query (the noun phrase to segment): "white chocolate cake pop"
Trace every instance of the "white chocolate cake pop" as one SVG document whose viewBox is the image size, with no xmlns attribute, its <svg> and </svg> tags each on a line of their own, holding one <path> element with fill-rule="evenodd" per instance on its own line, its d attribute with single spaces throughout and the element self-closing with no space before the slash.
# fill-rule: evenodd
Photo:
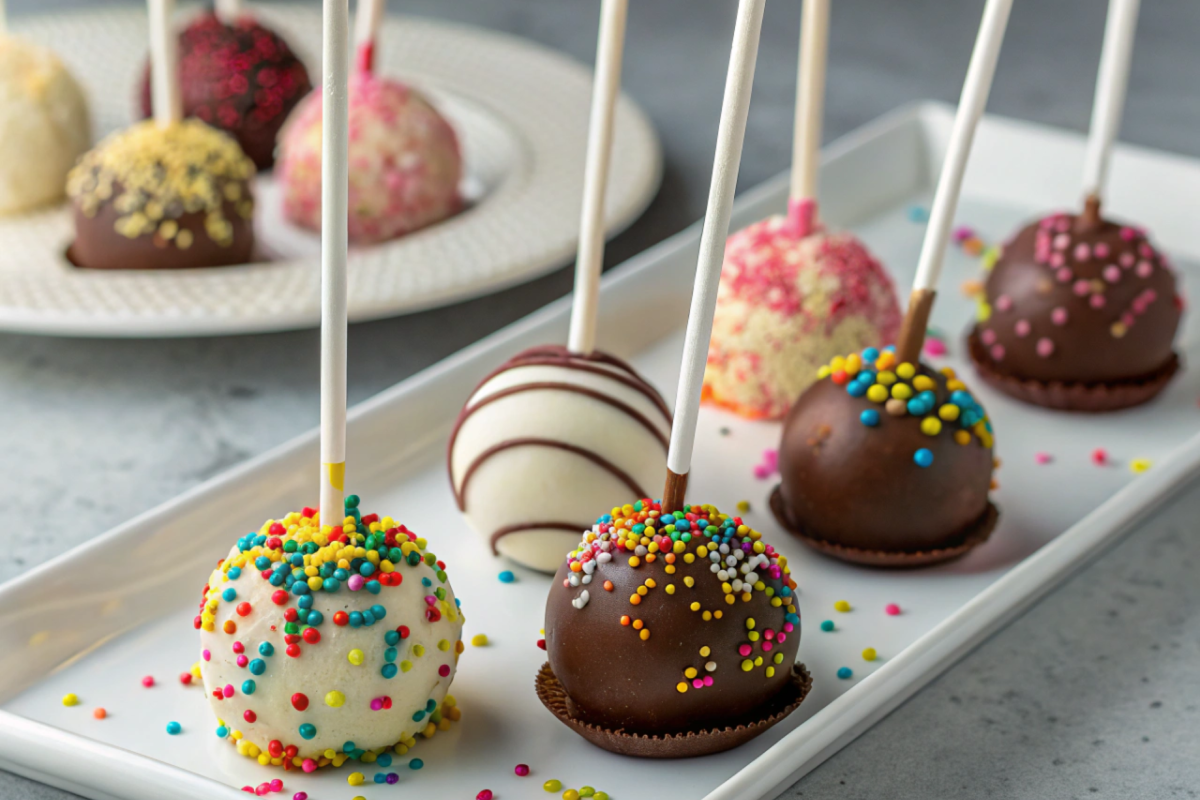
<svg viewBox="0 0 1200 800">
<path fill-rule="evenodd" d="M 570 353 L 564 347 L 546 346 L 525 351 L 504 364 L 475 390 L 459 417 L 449 445 L 449 471 L 456 500 L 471 526 L 489 541 L 493 551 L 529 568 L 553 573 L 584 530 L 590 528 L 597 508 L 612 507 L 631 495 L 645 497 L 657 492 L 665 466 L 672 415 L 658 392 L 626 363 L 597 351 L 585 356 Z"/>
<path fill-rule="evenodd" d="M 353 759 L 376 760 L 391 748 L 405 753 L 418 734 L 431 735 L 444 715 L 457 718 L 457 711 L 444 704 L 462 646 L 463 617 L 441 562 L 427 548 L 426 541 L 389 518 L 359 514 L 357 496 L 346 497 L 346 519 L 340 527 L 322 526 L 312 508 L 267 522 L 258 532 L 244 535 L 208 579 L 197 619 L 202 648 L 200 669 L 206 691 L 222 729 L 242 754 L 265 764 L 308 770 Z"/>
<path fill-rule="evenodd" d="M 48 49 L 20 39 L 0 34 L 0 144 L 0 214 L 18 213 L 58 200 L 64 196 L 67 174 L 79 156 L 89 148 L 91 135 L 88 110 L 82 90 L 58 58 Z"/>
</svg>

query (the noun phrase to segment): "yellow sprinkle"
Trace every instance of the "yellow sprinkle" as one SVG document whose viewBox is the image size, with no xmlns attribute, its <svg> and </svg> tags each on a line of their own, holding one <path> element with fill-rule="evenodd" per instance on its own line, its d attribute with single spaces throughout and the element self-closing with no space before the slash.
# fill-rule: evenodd
<svg viewBox="0 0 1200 800">
<path fill-rule="evenodd" d="M 363 664 L 366 656 L 362 650 L 356 648 L 349 651 L 347 658 L 350 663 L 357 666 Z"/>
<path fill-rule="evenodd" d="M 674 584 L 668 584 L 665 588 L 666 594 L 673 595 L 675 592 L 676 588 Z"/>
<path fill-rule="evenodd" d="M 967 431 L 963 430 L 954 431 L 954 438 L 957 443 L 961 445 L 966 445 L 970 443 L 971 436 Z"/>
<path fill-rule="evenodd" d="M 707 646 L 700 647 L 699 653 L 701 657 L 708 657 L 711 653 L 711 649 Z"/>
<path fill-rule="evenodd" d="M 930 377 L 926 375 L 917 375 L 912 382 L 914 389 L 919 392 L 936 390 L 936 382 Z"/>
<path fill-rule="evenodd" d="M 931 416 L 923 419 L 921 423 L 921 431 L 928 436 L 936 436 L 942 431 L 942 423 L 940 419 Z"/>
<path fill-rule="evenodd" d="M 80 701 L 77 695 L 73 693 L 67 693 L 62 699 L 62 705 L 69 707 L 78 705 Z"/>
<path fill-rule="evenodd" d="M 343 706 L 345 702 L 345 696 L 342 692 L 334 690 L 327 693 L 325 697 L 325 701 L 326 705 L 335 708 Z"/>
<path fill-rule="evenodd" d="M 359 772 L 354 772 L 349 775 L 347 779 L 349 785 L 354 786 L 358 786 L 364 784 L 365 777 L 363 773 Z"/>
<path fill-rule="evenodd" d="M 883 371 L 879 372 L 876 379 L 878 383 L 883 385 L 888 386 L 896 382 L 897 378 L 896 373 L 884 369 Z"/>
<path fill-rule="evenodd" d="M 682 681 L 677 684 L 676 688 L 679 693 L 685 693 L 688 691 L 689 687 L 688 683 Z"/>
<path fill-rule="evenodd" d="M 640 639 L 644 641 L 648 640 L 650 637 L 650 633 L 649 629 L 642 629 L 639 634 Z"/>
<path fill-rule="evenodd" d="M 869 400 L 876 403 L 884 403 L 889 397 L 889 393 L 887 387 L 877 383 L 869 387 L 866 394 Z"/>
<path fill-rule="evenodd" d="M 1139 458 L 1131 460 L 1130 465 L 1131 471 L 1135 473 L 1143 473 L 1150 469 L 1152 465 L 1151 459 Z"/>
<path fill-rule="evenodd" d="M 743 500 L 737 503 L 736 507 L 740 513 L 748 513 L 751 507 L 749 501 Z"/>
<path fill-rule="evenodd" d="M 913 395 L 912 389 L 909 385 L 901 383 L 897 383 L 892 386 L 891 395 L 894 399 L 903 400 L 909 400 Z"/>
<path fill-rule="evenodd" d="M 693 612 L 701 610 L 701 604 L 698 602 L 694 602 L 690 604 L 690 608 Z"/>
<path fill-rule="evenodd" d="M 689 679 L 694 679 L 698 675 L 698 671 L 693 667 L 688 667 L 685 671 L 685 677 Z"/>
<path fill-rule="evenodd" d="M 744 659 L 741 663 L 741 667 L 742 671 L 749 672 L 754 668 L 754 663 L 749 659 Z"/>
<path fill-rule="evenodd" d="M 939 408 L 938 415 L 943 421 L 954 421 L 958 419 L 960 415 L 960 409 L 957 405 L 949 404 L 944 404 Z"/>
<path fill-rule="evenodd" d="M 916 372 L 915 368 L 911 363 L 905 362 L 899 365 L 895 370 L 897 375 L 904 380 L 911 380 L 914 376 Z"/>
<path fill-rule="evenodd" d="M 877 651 L 873 648 L 869 647 L 862 650 L 862 656 L 864 660 L 868 661 L 872 661 L 876 660 L 877 656 Z"/>
<path fill-rule="evenodd" d="M 851 610 L 851 606 L 848 601 L 843 600 L 835 601 L 834 608 L 835 610 L 841 612 L 848 612 Z"/>
<path fill-rule="evenodd" d="M 473 636 L 471 640 L 471 645 L 478 647 L 488 646 L 488 635 L 480 633 Z"/>
<path fill-rule="evenodd" d="M 694 579 L 690 576 L 685 576 L 684 581 L 685 585 L 689 588 L 692 588 L 694 585 Z"/>
<path fill-rule="evenodd" d="M 819 368 L 817 374 L 818 380 L 821 380 L 829 376 L 832 372 L 832 371 L 828 365 Z"/>
</svg>

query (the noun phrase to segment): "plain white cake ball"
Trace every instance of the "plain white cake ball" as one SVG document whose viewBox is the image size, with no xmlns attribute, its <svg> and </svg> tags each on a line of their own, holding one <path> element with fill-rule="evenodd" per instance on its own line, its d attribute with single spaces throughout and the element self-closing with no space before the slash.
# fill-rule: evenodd
<svg viewBox="0 0 1200 800">
<path fill-rule="evenodd" d="M 487 378 L 470 397 L 458 419 L 449 447 L 448 466 L 456 501 L 471 526 L 486 539 L 494 552 L 532 569 L 553 573 L 579 538 L 595 521 L 596 509 L 611 508 L 633 498 L 657 497 L 663 486 L 672 415 L 658 392 L 627 364 L 606 354 L 576 355 L 561 347 L 539 347 L 520 353 Z"/>
<path fill-rule="evenodd" d="M 44 47 L 21 39 L 0 34 L 0 215 L 18 213 L 59 200 L 65 195 L 67 172 L 90 146 L 91 134 L 87 105 L 81 88 L 54 53 Z"/>
<path fill-rule="evenodd" d="M 323 766 L 379 755 L 394 747 L 403 754 L 419 734 L 431 735 L 430 724 L 440 722 L 462 644 L 463 617 L 443 567 L 421 539 L 389 518 L 357 515 L 357 497 L 347 497 L 347 522 L 340 528 L 320 527 L 311 508 L 287 516 L 241 538 L 208 579 L 196 624 L 201 637 L 201 674 L 210 705 L 220 721 L 218 731 L 235 743 L 240 753 L 266 764 L 289 765 L 311 771 Z"/>
</svg>

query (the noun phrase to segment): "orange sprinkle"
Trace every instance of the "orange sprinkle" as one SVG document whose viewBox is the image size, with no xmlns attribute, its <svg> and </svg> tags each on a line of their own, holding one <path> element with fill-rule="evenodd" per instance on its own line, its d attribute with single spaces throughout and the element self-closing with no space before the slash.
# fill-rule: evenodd
<svg viewBox="0 0 1200 800">
<path fill-rule="evenodd" d="M 674 564 L 676 560 L 676 556 L 673 552 L 671 553 L 667 553 L 664 557 L 665 561 L 669 564 Z"/>
<path fill-rule="evenodd" d="M 610 581 L 606 580 L 603 585 L 603 588 L 607 591 L 611 592 L 614 588 L 613 583 Z"/>
<path fill-rule="evenodd" d="M 107 715 L 106 709 L 102 707 L 97 707 L 93 712 L 94 718 L 98 720 L 105 719 Z"/>
<path fill-rule="evenodd" d="M 629 626 L 631 623 L 631 619 L 628 615 L 624 615 L 620 618 L 620 622 L 622 626 Z"/>
<path fill-rule="evenodd" d="M 643 621 L 641 619 L 637 619 L 633 621 L 632 626 L 635 630 L 639 630 L 643 629 L 644 625 Z"/>
<path fill-rule="evenodd" d="M 581 562 L 575 561 L 570 563 L 570 569 L 574 572 L 581 572 L 583 568 Z"/>
<path fill-rule="evenodd" d="M 236 633 L 237 629 L 236 623 L 232 620 L 228 620 L 224 623 L 223 628 L 224 632 L 228 634 L 232 634 Z"/>
<path fill-rule="evenodd" d="M 645 556 L 645 561 L 648 563 L 653 563 L 657 557 L 655 553 L 650 553 Z"/>
<path fill-rule="evenodd" d="M 630 596 L 630 603 L 634 605 L 640 604 L 641 600 L 641 595 L 635 594 Z"/>
</svg>

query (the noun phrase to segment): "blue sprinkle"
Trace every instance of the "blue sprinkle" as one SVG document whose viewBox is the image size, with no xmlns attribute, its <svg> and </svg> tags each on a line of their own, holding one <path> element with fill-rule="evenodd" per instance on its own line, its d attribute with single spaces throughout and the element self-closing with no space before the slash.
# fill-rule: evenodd
<svg viewBox="0 0 1200 800">
<path fill-rule="evenodd" d="M 871 363 L 875 362 L 879 357 L 880 354 L 878 349 L 873 347 L 868 347 L 862 351 L 862 358 L 864 362 Z"/>
<path fill-rule="evenodd" d="M 820 629 L 824 632 L 832 632 L 835 628 L 834 622 L 831 620 L 825 620 L 820 623 Z"/>
<path fill-rule="evenodd" d="M 307 623 L 309 617 L 312 612 L 310 610 L 301 608 L 297 613 L 297 618 L 298 622 L 303 623 Z M 310 595 L 305 597 L 312 597 Z"/>
<path fill-rule="evenodd" d="M 374 783 L 379 784 L 384 784 L 386 781 L 386 773 L 380 772 L 374 773 L 373 779 Z M 378 758 L 376 761 L 378 762 Z"/>
<path fill-rule="evenodd" d="M 423 577 L 421 580 L 423 586 L 428 588 L 432 586 L 432 581 L 427 577 Z"/>
<path fill-rule="evenodd" d="M 342 748 L 343 752 L 348 754 L 352 752 L 357 749 L 355 743 L 352 741 L 348 741 L 344 743 Z"/>
<path fill-rule="evenodd" d="M 923 416 L 926 412 L 926 408 L 924 403 L 918 398 L 913 398 L 906 402 L 906 408 L 909 414 L 916 416 Z"/>
<path fill-rule="evenodd" d="M 907 212 L 908 219 L 912 222 L 920 224 L 928 222 L 929 217 L 927 209 L 918 205 L 910 206 Z"/>
<path fill-rule="evenodd" d="M 274 572 L 269 579 L 269 582 L 274 586 L 278 587 L 284 584 L 285 580 L 285 574 L 281 572 Z"/>
<path fill-rule="evenodd" d="M 219 726 L 216 730 L 216 734 L 218 737 L 223 739 L 229 735 L 229 729 L 224 726 Z"/>
<path fill-rule="evenodd" d="M 176 735 L 180 733 L 183 727 L 179 723 L 175 721 L 171 721 L 166 725 L 166 730 L 169 735 Z"/>
<path fill-rule="evenodd" d="M 362 621 L 364 625 L 368 626 L 372 626 L 376 620 L 371 610 L 368 609 L 361 612 Z"/>
<path fill-rule="evenodd" d="M 311 609 L 314 599 L 311 595 L 307 595 L 298 599 L 297 604 L 300 609 Z"/>
<path fill-rule="evenodd" d="M 375 594 L 379 594 L 382 587 L 378 580 L 371 580 L 366 583 L 365 587 L 370 593 Z"/>
<path fill-rule="evenodd" d="M 323 587 L 324 591 L 331 592 L 336 592 L 340 587 L 340 583 L 337 578 L 332 577 L 324 578 Z"/>
<path fill-rule="evenodd" d="M 269 657 L 273 655 L 274 651 L 273 645 L 269 642 L 263 641 L 258 648 L 259 653 L 265 657 Z"/>
<path fill-rule="evenodd" d="M 926 448 L 921 448 L 916 451 L 914 455 L 914 461 L 919 467 L 926 468 L 932 465 L 934 458 L 932 452 Z"/>
<path fill-rule="evenodd" d="M 389 663 L 394 662 L 396 659 L 398 654 L 395 647 L 388 647 L 385 651 L 384 655 L 385 657 L 385 661 Z"/>
<path fill-rule="evenodd" d="M 381 767 L 385 768 L 391 766 L 393 760 L 391 755 L 388 753 L 382 753 L 376 757 L 376 763 Z"/>
<path fill-rule="evenodd" d="M 248 668 L 252 675 L 260 676 L 266 671 L 266 663 L 260 659 L 254 659 L 249 663 Z"/>
<path fill-rule="evenodd" d="M 256 690 L 256 682 L 250 678 L 243 682 L 241 687 L 243 694 L 252 695 Z"/>
<path fill-rule="evenodd" d="M 860 381 L 855 380 L 847 384 L 846 391 L 851 397 L 861 397 L 866 393 L 868 386 Z"/>
<path fill-rule="evenodd" d="M 298 731 L 301 737 L 307 740 L 311 740 L 316 736 L 317 730 L 313 724 L 309 723 L 300 724 Z"/>
<path fill-rule="evenodd" d="M 436 709 L 437 705 L 436 701 L 432 698 L 428 698 L 425 708 L 428 713 L 432 713 Z"/>
<path fill-rule="evenodd" d="M 237 596 L 236 590 L 231 587 L 224 590 L 222 594 L 222 598 L 227 602 L 233 601 Z"/>
<path fill-rule="evenodd" d="M 308 594 L 310 590 L 306 582 L 298 580 L 293 583 L 291 591 L 294 595 L 301 596 Z"/>
<path fill-rule="evenodd" d="M 505 570 L 500 572 L 498 576 L 499 580 L 504 583 L 513 583 L 515 580 L 515 576 L 513 572 L 509 570 Z"/>
<path fill-rule="evenodd" d="M 418 758 L 413 758 L 409 763 L 410 769 L 414 770 L 418 770 L 422 768 L 424 764 L 422 760 Z"/>
<path fill-rule="evenodd" d="M 268 557 L 264 556 L 258 556 L 255 561 L 255 567 L 260 571 L 264 571 L 271 567 L 272 563 Z"/>
<path fill-rule="evenodd" d="M 320 625 L 323 621 L 323 614 L 319 611 L 315 609 L 308 611 L 307 624 L 314 627 Z"/>
<path fill-rule="evenodd" d="M 341 581 L 345 581 L 349 578 L 349 574 L 348 570 L 339 567 L 333 571 L 333 577 L 334 577 Z"/>
<path fill-rule="evenodd" d="M 363 624 L 363 613 L 356 611 L 349 612 L 349 625 L 353 628 L 360 628 Z"/>
<path fill-rule="evenodd" d="M 368 577 L 374 573 L 376 567 L 369 561 L 365 561 L 359 568 L 359 574 L 364 577 Z"/>
<path fill-rule="evenodd" d="M 421 709 L 423 710 L 419 710 L 412 715 L 412 720 L 415 722 L 419 722 L 423 720 L 426 715 L 425 710 Z"/>
<path fill-rule="evenodd" d="M 400 635 L 398 631 L 394 630 L 390 630 L 385 635 L 385 642 L 389 645 L 393 646 L 399 643 L 400 639 Z"/>
<path fill-rule="evenodd" d="M 837 678 L 845 680 L 851 678 L 853 674 L 852 670 L 848 667 L 840 667 L 837 672 Z"/>
<path fill-rule="evenodd" d="M 870 427 L 874 427 L 878 425 L 880 421 L 880 416 L 877 410 L 873 409 L 866 409 L 860 413 L 860 420 L 863 425 Z"/>
<path fill-rule="evenodd" d="M 376 604 L 371 607 L 371 611 L 376 620 L 381 620 L 385 618 L 386 614 L 386 609 L 381 605 Z"/>
</svg>

